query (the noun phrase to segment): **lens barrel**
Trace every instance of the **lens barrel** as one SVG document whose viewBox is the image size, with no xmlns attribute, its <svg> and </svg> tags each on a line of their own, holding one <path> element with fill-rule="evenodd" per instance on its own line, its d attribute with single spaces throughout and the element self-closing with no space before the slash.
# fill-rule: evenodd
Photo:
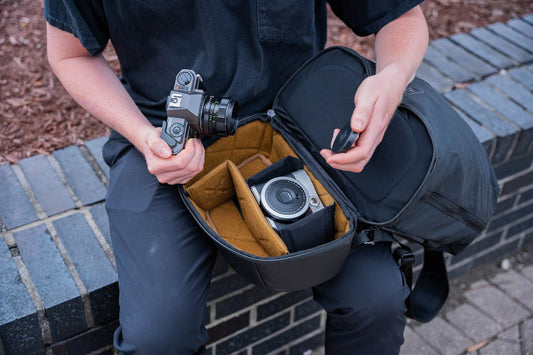
<svg viewBox="0 0 533 355">
<path fill-rule="evenodd" d="M 200 116 L 200 134 L 210 136 L 216 135 L 221 136 L 226 136 L 234 134 L 237 128 L 238 120 L 236 119 L 238 106 L 236 102 L 228 98 L 218 98 L 210 95 L 206 97 L 205 95 Z"/>
</svg>

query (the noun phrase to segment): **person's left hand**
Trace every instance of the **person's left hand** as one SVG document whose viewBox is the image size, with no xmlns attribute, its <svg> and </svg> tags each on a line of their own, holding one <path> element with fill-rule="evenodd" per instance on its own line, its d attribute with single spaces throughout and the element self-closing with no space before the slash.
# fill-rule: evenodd
<svg viewBox="0 0 533 355">
<path fill-rule="evenodd" d="M 336 169 L 355 172 L 361 172 L 369 161 L 378 145 L 382 140 L 388 125 L 402 97 L 405 88 L 402 84 L 394 80 L 395 74 L 393 68 L 386 68 L 378 74 L 368 77 L 362 82 L 357 91 L 354 98 L 355 106 L 351 119 L 351 126 L 352 130 L 359 133 L 357 140 L 348 152 L 335 154 L 329 149 L 325 149 L 321 150 L 321 154 L 325 159 L 329 165 Z M 336 129 L 333 133 L 332 143 L 339 131 L 340 130 Z"/>
</svg>

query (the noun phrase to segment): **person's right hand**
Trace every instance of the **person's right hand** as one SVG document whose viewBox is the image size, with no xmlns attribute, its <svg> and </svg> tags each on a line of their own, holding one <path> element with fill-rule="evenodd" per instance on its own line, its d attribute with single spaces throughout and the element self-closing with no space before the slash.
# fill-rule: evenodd
<svg viewBox="0 0 533 355">
<path fill-rule="evenodd" d="M 184 184 L 190 180 L 203 169 L 205 154 L 204 148 L 200 140 L 193 138 L 189 139 L 182 150 L 176 155 L 172 155 L 171 150 L 165 141 L 160 138 L 161 128 L 155 128 L 148 132 L 145 136 L 142 152 L 145 158 L 149 172 L 156 176 L 160 183 L 166 183 L 170 185 L 179 184 Z"/>
</svg>

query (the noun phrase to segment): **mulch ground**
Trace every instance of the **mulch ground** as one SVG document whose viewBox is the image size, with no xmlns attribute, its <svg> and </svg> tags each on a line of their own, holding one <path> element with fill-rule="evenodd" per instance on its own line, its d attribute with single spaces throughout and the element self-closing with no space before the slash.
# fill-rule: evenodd
<svg viewBox="0 0 533 355">
<path fill-rule="evenodd" d="M 30 0 L 15 1 L 11 0 L 0 0 L 0 163 L 15 163 L 19 160 L 37 154 L 48 154 L 57 149 L 109 134 L 109 129 L 82 109 L 71 99 L 51 72 L 46 60 L 45 24 L 42 14 L 42 1 Z M 467 32 L 474 28 L 500 22 L 533 13 L 533 2 L 529 0 L 428 0 L 422 5 L 429 24 L 431 39 L 446 36 L 460 32 Z M 330 16 L 329 35 L 328 45 L 342 45 L 352 47 L 368 57 L 373 57 L 371 38 L 358 38 L 334 16 Z M 105 54 L 112 66 L 118 70 L 119 64 L 111 48 L 107 48 Z"/>
</svg>

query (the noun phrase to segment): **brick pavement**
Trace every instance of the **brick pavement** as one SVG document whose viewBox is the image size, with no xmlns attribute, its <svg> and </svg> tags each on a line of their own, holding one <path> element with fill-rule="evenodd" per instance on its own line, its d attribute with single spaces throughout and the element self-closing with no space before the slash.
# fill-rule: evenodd
<svg viewBox="0 0 533 355">
<path fill-rule="evenodd" d="M 493 265 L 483 266 L 472 275 L 465 275 L 454 281 L 454 286 L 460 289 L 453 294 L 441 313 L 429 323 L 423 324 L 410 320 L 404 332 L 405 342 L 399 355 L 434 355 L 443 354 L 454 355 L 467 354 L 490 355 L 533 355 L 533 265 L 518 264 L 506 271 Z M 313 350 L 312 355 L 324 355 L 324 347 Z M 528 263 L 533 262 L 530 247 Z"/>
<path fill-rule="evenodd" d="M 512 269 L 487 276 L 469 285 L 467 289 L 461 292 L 462 302 L 451 309 L 444 309 L 439 316 L 429 323 L 421 325 L 413 321 L 409 326 L 410 331 L 405 333 L 405 344 L 400 353 L 405 355 L 419 354 L 420 341 L 437 354 L 462 354 L 467 353 L 485 355 L 533 354 L 533 329 L 532 325 L 533 311 L 533 264 L 520 270 Z"/>
</svg>

